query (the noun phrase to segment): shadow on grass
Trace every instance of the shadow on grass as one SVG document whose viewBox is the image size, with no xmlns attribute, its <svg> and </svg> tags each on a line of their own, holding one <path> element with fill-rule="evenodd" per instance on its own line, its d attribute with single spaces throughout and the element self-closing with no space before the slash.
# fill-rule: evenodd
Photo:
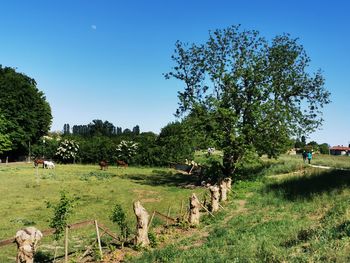
<svg viewBox="0 0 350 263">
<path fill-rule="evenodd" d="M 328 171 L 323 171 L 317 174 L 307 175 L 284 180 L 284 181 L 272 183 L 266 186 L 266 192 L 274 192 L 279 195 L 288 200 L 294 201 L 300 199 L 311 199 L 316 196 L 325 193 L 330 193 L 336 191 L 341 191 L 345 188 L 350 186 L 350 171 L 334 170 Z"/>
<path fill-rule="evenodd" d="M 145 185 L 158 186 L 162 185 L 169 186 L 180 186 L 197 185 L 200 183 L 198 177 L 193 175 L 187 174 L 167 172 L 165 172 L 161 170 L 153 170 L 151 174 L 149 175 L 124 175 L 122 178 L 131 180 L 137 183 Z"/>
</svg>

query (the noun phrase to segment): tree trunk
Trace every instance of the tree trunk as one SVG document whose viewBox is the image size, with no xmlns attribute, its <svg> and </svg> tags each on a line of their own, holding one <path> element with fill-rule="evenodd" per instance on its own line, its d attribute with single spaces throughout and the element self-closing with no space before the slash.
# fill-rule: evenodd
<svg viewBox="0 0 350 263">
<path fill-rule="evenodd" d="M 149 215 L 145 208 L 141 205 L 139 201 L 135 201 L 133 205 L 134 212 L 136 216 L 137 222 L 137 228 L 136 226 L 137 233 L 135 239 L 135 243 L 136 245 L 140 245 L 142 247 L 148 246 L 150 242 L 148 236 L 148 227 Z"/>
<path fill-rule="evenodd" d="M 197 225 L 199 224 L 200 214 L 200 203 L 198 199 L 194 193 L 193 193 L 191 197 L 189 198 L 190 202 L 190 211 L 188 220 L 190 225 Z"/>
<path fill-rule="evenodd" d="M 219 191 L 219 187 L 215 186 L 211 186 L 210 188 L 209 186 L 210 193 L 211 191 L 211 212 L 214 212 L 219 210 L 219 198 L 220 194 Z"/>
<path fill-rule="evenodd" d="M 34 256 L 36 249 L 37 244 L 39 241 L 43 236 L 41 232 L 37 229 L 34 227 L 27 227 L 27 228 L 20 230 L 16 233 L 15 240 L 15 241 L 17 245 L 17 252 L 16 263 L 33 263 L 34 261 Z"/>
<path fill-rule="evenodd" d="M 233 154 L 225 152 L 224 151 L 223 162 L 223 173 L 225 177 L 229 177 L 234 173 L 235 169 L 235 165 L 234 158 Z"/>
</svg>

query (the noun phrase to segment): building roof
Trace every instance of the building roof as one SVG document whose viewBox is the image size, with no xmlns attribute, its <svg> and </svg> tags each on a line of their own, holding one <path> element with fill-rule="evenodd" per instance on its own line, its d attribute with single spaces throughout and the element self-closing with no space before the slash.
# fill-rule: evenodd
<svg viewBox="0 0 350 263">
<path fill-rule="evenodd" d="M 350 147 L 338 146 L 334 146 L 329 149 L 331 150 L 346 151 L 350 151 Z"/>
</svg>

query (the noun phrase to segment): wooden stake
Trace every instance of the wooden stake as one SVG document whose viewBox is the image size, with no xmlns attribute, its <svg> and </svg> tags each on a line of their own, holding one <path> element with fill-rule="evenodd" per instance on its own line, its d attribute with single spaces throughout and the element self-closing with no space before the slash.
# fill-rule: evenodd
<svg viewBox="0 0 350 263">
<path fill-rule="evenodd" d="M 170 218 L 170 211 L 171 207 L 169 206 L 168 210 L 167 217 Z M 168 219 L 166 219 L 166 225 L 168 225 Z"/>
<path fill-rule="evenodd" d="M 181 206 L 180 215 L 182 215 L 183 211 L 183 203 L 184 205 L 183 200 L 181 200 Z"/>
<path fill-rule="evenodd" d="M 36 184 L 39 185 L 39 179 L 38 166 L 36 166 Z"/>
<path fill-rule="evenodd" d="M 97 220 L 94 221 L 95 223 L 96 232 L 98 244 L 101 257 L 102 260 L 103 255 L 102 251 L 101 242 L 100 238 L 98 225 Z"/>
<path fill-rule="evenodd" d="M 65 233 L 65 263 L 68 263 L 68 238 L 69 230 L 68 226 L 66 226 Z"/>
<path fill-rule="evenodd" d="M 220 209 L 221 207 L 224 211 L 226 209 L 219 203 Z"/>
<path fill-rule="evenodd" d="M 148 224 L 149 229 L 150 227 L 152 222 L 155 214 L 155 211 L 153 211 L 151 218 Z"/>
<path fill-rule="evenodd" d="M 215 218 L 215 217 L 205 206 L 204 207 L 202 203 L 200 203 L 201 207 L 205 209 L 211 216 Z"/>
</svg>

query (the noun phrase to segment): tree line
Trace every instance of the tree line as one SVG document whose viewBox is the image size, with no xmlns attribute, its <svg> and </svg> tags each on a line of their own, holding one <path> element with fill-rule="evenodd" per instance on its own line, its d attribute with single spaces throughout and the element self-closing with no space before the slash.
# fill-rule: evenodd
<svg viewBox="0 0 350 263">
<path fill-rule="evenodd" d="M 111 136 L 125 134 L 138 134 L 140 133 L 140 129 L 139 125 L 134 126 L 131 130 L 127 128 L 123 130 L 122 127 L 115 127 L 112 122 L 107 121 L 103 121 L 98 119 L 94 119 L 91 123 L 84 125 L 73 125 L 72 130 L 70 129 L 70 125 L 68 124 L 64 124 L 63 130 L 63 134 L 67 135 L 71 134 L 75 135 L 88 136 L 98 136 L 96 135 Z"/>
</svg>

